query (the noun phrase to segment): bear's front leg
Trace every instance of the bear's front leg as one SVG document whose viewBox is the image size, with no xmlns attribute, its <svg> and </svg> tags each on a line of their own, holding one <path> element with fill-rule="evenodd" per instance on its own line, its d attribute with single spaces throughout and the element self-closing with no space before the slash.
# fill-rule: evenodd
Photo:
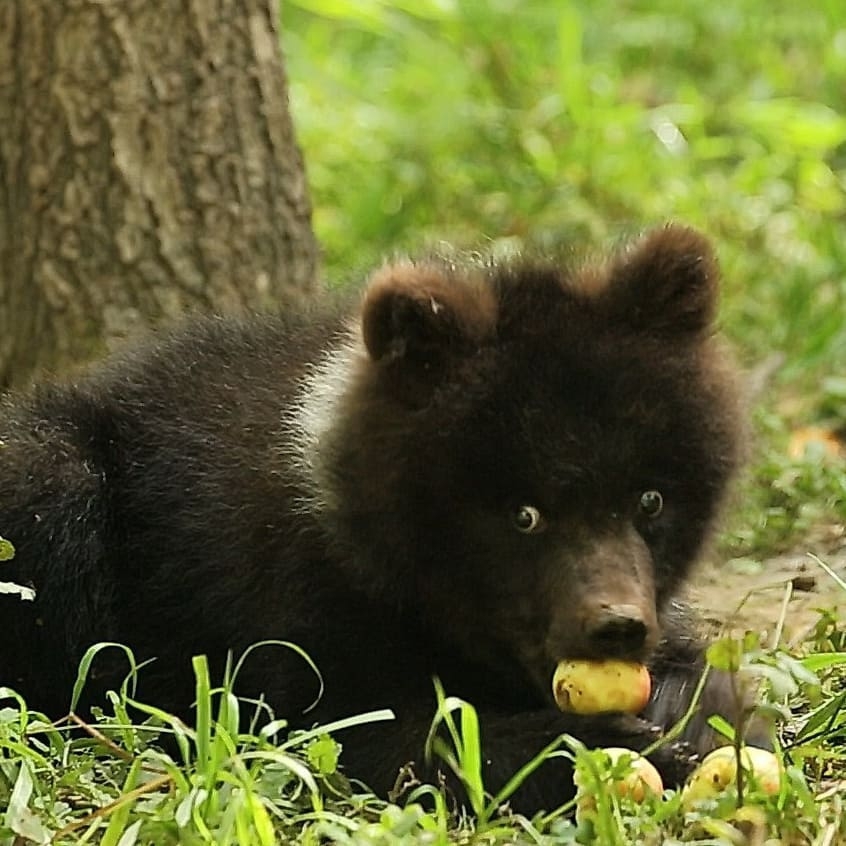
<svg viewBox="0 0 846 846">
<path fill-rule="evenodd" d="M 705 653 L 707 645 L 698 634 L 696 617 L 690 609 L 679 603 L 674 603 L 667 619 L 663 621 L 664 638 L 650 665 L 653 681 L 651 699 L 644 713 L 646 719 L 666 732 L 682 719 L 690 708 L 707 668 Z M 749 709 L 753 707 L 754 691 L 744 686 L 741 678 L 733 680 L 726 672 L 708 669 L 708 674 L 692 716 L 679 739 L 687 743 L 701 756 L 728 741 L 709 726 L 708 719 L 717 714 L 736 727 L 747 718 Z M 744 741 L 765 748 L 771 748 L 771 725 L 767 720 L 754 716 L 745 727 Z"/>
<path fill-rule="evenodd" d="M 661 738 L 661 729 L 636 716 L 625 714 L 586 716 L 565 714 L 550 709 L 517 714 L 479 713 L 482 757 L 482 779 L 488 796 L 495 796 L 521 768 L 563 734 L 570 735 L 591 748 L 616 746 L 641 751 Z M 460 779 L 444 760 L 426 760 L 424 750 L 431 723 L 431 713 L 421 711 L 415 714 L 406 713 L 392 723 L 358 727 L 337 736 L 343 747 L 341 761 L 348 776 L 360 779 L 380 795 L 406 793 L 414 784 L 398 778 L 402 770 L 409 771 L 422 782 L 444 785 L 459 804 L 469 807 L 467 794 Z M 557 808 L 574 797 L 573 767 L 566 743 L 560 743 L 557 751 L 529 775 L 507 802 L 513 810 L 528 815 Z M 695 763 L 687 745 L 671 743 L 660 747 L 650 757 L 668 786 L 681 785 Z M 449 743 L 444 731 L 440 735 Z"/>
</svg>

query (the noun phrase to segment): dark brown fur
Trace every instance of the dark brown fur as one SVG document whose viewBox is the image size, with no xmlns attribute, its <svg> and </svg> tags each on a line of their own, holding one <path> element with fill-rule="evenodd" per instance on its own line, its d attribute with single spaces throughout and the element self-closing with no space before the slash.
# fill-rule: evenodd
<svg viewBox="0 0 846 846">
<path fill-rule="evenodd" d="M 446 260 L 388 266 L 375 274 L 356 319 L 334 308 L 287 318 L 201 319 L 109 362 L 72 384 L 5 398 L 0 425 L 0 532 L 18 547 L 2 578 L 35 587 L 35 603 L 0 595 L 5 635 L 0 651 L 0 682 L 21 690 L 33 708 L 65 713 L 78 659 L 90 643 L 106 640 L 130 643 L 139 659 L 158 659 L 141 673 L 139 696 L 184 713 L 191 701 L 190 655 L 205 652 L 219 672 L 227 655 L 268 637 L 300 643 L 323 673 L 326 688 L 316 707 L 304 715 L 319 689 L 305 662 L 281 647 L 258 650 L 238 678 L 242 694 L 264 694 L 276 711 L 301 726 L 383 707 L 394 708 L 397 720 L 340 735 L 347 770 L 385 793 L 407 760 L 425 774 L 422 746 L 433 712 L 432 675 L 480 710 L 489 788 L 495 790 L 525 761 L 563 731 L 591 744 L 642 747 L 683 713 L 701 664 L 700 648 L 671 603 L 711 531 L 725 488 L 739 461 L 740 410 L 733 374 L 713 330 L 719 279 L 708 242 L 693 231 L 672 226 L 652 233 L 603 265 L 571 269 L 549 261 L 455 266 Z M 643 716 L 576 717 L 559 714 L 551 700 L 550 677 L 559 658 L 614 656 L 653 661 L 657 697 Z M 573 793 L 566 760 L 544 765 L 514 798 L 519 809 L 552 808 Z M 101 661 L 86 694 L 89 705 L 119 683 L 125 668 L 117 658 Z M 683 776 L 688 762 L 675 747 L 655 755 L 669 781 Z M 664 509 L 649 517 L 640 502 L 647 491 L 660 491 Z M 518 530 L 529 514 L 540 517 L 532 532 Z M 706 745 L 701 723 L 689 740 Z"/>
</svg>

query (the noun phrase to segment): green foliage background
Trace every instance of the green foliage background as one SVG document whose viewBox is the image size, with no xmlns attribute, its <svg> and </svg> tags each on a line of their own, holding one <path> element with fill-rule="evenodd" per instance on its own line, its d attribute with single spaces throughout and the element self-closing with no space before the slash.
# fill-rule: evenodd
<svg viewBox="0 0 846 846">
<path fill-rule="evenodd" d="M 578 253 L 667 220 L 685 221 L 706 230 L 716 241 L 725 275 L 724 326 L 750 367 L 777 352 L 785 354 L 758 413 L 761 442 L 756 486 L 748 491 L 745 527 L 731 536 L 738 553 L 788 545 L 819 521 L 843 525 L 846 508 L 844 473 L 818 462 L 798 468 L 782 457 L 789 428 L 816 422 L 838 430 L 846 421 L 846 22 L 840 0 L 735 0 L 717 5 L 689 0 L 490 0 L 289 0 L 283 3 L 282 24 L 294 116 L 306 158 L 327 277 L 337 282 L 358 278 L 385 255 L 445 239 L 465 246 L 505 240 L 509 246 L 565 241 Z"/>
</svg>

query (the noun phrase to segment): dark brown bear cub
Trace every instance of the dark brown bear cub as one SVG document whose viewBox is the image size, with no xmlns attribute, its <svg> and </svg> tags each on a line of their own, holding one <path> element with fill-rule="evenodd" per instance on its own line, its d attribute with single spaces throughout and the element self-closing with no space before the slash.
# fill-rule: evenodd
<svg viewBox="0 0 846 846">
<path fill-rule="evenodd" d="M 335 306 L 298 316 L 199 320 L 106 363 L 73 384 L 46 386 L 4 400 L 0 433 L 0 533 L 18 549 L 1 578 L 35 588 L 35 602 L 1 594 L 0 683 L 20 690 L 33 708 L 64 714 L 80 655 L 95 641 L 130 644 L 138 660 L 157 659 L 141 671 L 138 697 L 186 714 L 192 699 L 191 655 L 206 653 L 219 672 L 227 656 L 266 638 L 302 645 L 320 669 L 325 686 L 319 699 L 315 673 L 293 651 L 266 646 L 253 652 L 238 678 L 239 693 L 264 696 L 276 713 L 304 726 L 387 706 L 397 719 L 340 734 L 346 771 L 387 793 L 403 764 L 415 760 L 418 775 L 435 775 L 423 759 L 423 744 L 434 711 L 433 676 L 480 711 L 489 790 L 493 791 L 546 744 L 565 731 L 589 744 L 643 748 L 684 712 L 702 659 L 672 601 L 709 533 L 739 453 L 736 386 L 713 330 L 718 284 L 711 248 L 697 232 L 671 226 L 652 233 L 602 264 L 572 269 L 551 262 L 399 263 L 376 272 L 356 313 Z M 552 699 L 551 674 L 561 658 L 622 656 L 652 663 L 654 698 L 644 715 L 583 717 L 558 713 Z M 574 791 L 566 760 L 541 766 L 512 801 L 522 811 L 556 807 Z M 120 683 L 127 668 L 117 653 L 104 653 L 87 688 L 87 706 Z M 669 783 L 685 774 L 686 751 L 670 746 L 654 756 Z M 687 739 L 705 744 L 701 720 Z"/>
</svg>

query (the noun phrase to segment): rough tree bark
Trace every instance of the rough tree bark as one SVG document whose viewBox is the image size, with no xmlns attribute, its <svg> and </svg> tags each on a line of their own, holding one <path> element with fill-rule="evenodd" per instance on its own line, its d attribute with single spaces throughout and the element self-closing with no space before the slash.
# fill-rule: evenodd
<svg viewBox="0 0 846 846">
<path fill-rule="evenodd" d="M 0 385 L 19 381 L 34 370 L 52 370 L 87 357 L 141 325 L 169 318 L 188 309 L 263 308 L 306 296 L 314 285 L 316 254 L 302 161 L 294 140 L 278 36 L 278 0 L 1 0 L 0 5 Z"/>
</svg>

